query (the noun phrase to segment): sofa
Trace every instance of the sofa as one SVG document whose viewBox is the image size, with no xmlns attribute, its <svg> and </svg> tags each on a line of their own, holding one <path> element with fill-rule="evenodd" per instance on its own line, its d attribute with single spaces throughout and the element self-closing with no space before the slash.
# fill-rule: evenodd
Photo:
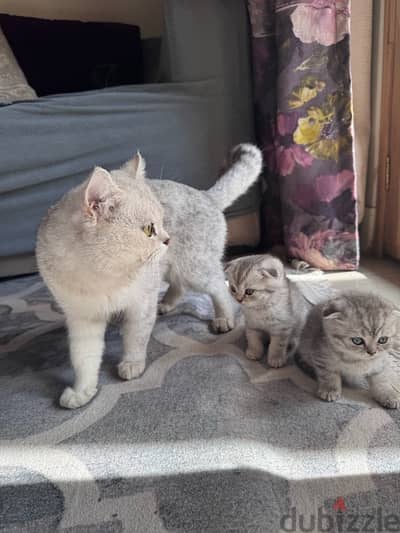
<svg viewBox="0 0 400 533">
<path fill-rule="evenodd" d="M 38 224 L 47 210 L 66 191 L 83 180 L 96 164 L 112 169 L 129 159 L 138 148 L 146 159 L 149 177 L 178 180 L 200 189 L 207 189 L 215 182 L 227 152 L 237 143 L 254 140 L 253 110 L 248 24 L 246 4 L 243 0 L 204 0 L 200 2 L 183 0 L 166 0 L 165 5 L 165 28 L 162 38 L 158 78 L 151 83 L 110 87 L 104 89 L 44 96 L 32 101 L 14 102 L 0 107 L 0 277 L 34 272 L 36 268 L 34 256 L 35 237 Z M 256 246 L 259 238 L 258 214 L 260 190 L 258 185 L 227 210 L 230 244 Z"/>
</svg>

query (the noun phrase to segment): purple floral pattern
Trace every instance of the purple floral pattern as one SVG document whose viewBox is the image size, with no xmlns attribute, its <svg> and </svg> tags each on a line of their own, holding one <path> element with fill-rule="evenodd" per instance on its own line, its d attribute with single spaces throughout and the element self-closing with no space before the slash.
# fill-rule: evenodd
<svg viewBox="0 0 400 533">
<path fill-rule="evenodd" d="M 357 268 L 359 259 L 356 204 L 351 131 L 352 124 L 349 54 L 349 0 L 248 0 L 252 37 L 257 135 L 263 148 L 267 169 L 265 179 L 267 186 L 263 203 L 264 245 L 268 247 L 284 241 L 290 256 L 302 259 L 317 267 L 328 270 Z"/>
</svg>

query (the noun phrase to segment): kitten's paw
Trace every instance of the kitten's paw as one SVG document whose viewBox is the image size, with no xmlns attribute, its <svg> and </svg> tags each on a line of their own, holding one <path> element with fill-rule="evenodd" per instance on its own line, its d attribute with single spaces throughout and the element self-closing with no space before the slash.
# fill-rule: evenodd
<svg viewBox="0 0 400 533">
<path fill-rule="evenodd" d="M 176 306 L 174 305 L 161 302 L 161 303 L 158 304 L 158 313 L 159 315 L 163 315 L 168 313 L 173 310 Z"/>
<path fill-rule="evenodd" d="M 63 392 L 59 400 L 59 403 L 62 407 L 70 409 L 75 409 L 81 407 L 85 405 L 95 396 L 97 392 L 97 388 L 91 389 L 86 389 L 83 391 L 76 391 L 70 387 L 67 387 Z"/>
<path fill-rule="evenodd" d="M 263 353 L 257 353 L 249 349 L 247 349 L 246 352 L 246 357 L 250 360 L 259 360 L 263 357 Z"/>
<path fill-rule="evenodd" d="M 268 355 L 267 360 L 268 365 L 273 368 L 279 368 L 285 365 L 286 365 L 288 358 L 286 354 L 282 355 Z"/>
<path fill-rule="evenodd" d="M 329 402 L 337 401 L 341 396 L 341 391 L 335 389 L 331 389 L 319 388 L 317 392 L 317 395 L 322 399 Z"/>
<path fill-rule="evenodd" d="M 145 369 L 145 365 L 146 365 L 145 361 L 122 361 L 118 366 L 118 373 L 120 378 L 126 380 L 130 380 L 138 377 L 142 375 Z"/>
<path fill-rule="evenodd" d="M 391 409 L 399 409 L 400 407 L 400 396 L 398 395 L 388 395 L 390 394 L 376 398 L 376 401 L 381 405 L 386 408 Z"/>
<path fill-rule="evenodd" d="M 233 329 L 234 327 L 234 321 L 233 319 L 223 318 L 216 318 L 211 321 L 211 328 L 214 333 L 225 333 Z"/>
</svg>

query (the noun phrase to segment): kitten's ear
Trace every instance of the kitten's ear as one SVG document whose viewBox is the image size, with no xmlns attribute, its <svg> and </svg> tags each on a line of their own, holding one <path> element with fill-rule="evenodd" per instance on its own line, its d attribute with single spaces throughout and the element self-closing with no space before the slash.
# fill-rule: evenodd
<svg viewBox="0 0 400 533">
<path fill-rule="evenodd" d="M 284 276 L 282 276 L 280 271 L 277 269 L 273 267 L 266 267 L 260 269 L 261 274 L 265 277 L 277 279 L 280 279 Z"/>
<path fill-rule="evenodd" d="M 400 320 L 400 309 L 394 308 L 393 313 L 392 313 L 394 318 L 397 320 Z"/>
<path fill-rule="evenodd" d="M 231 260 L 224 264 L 223 267 L 225 273 L 228 277 L 231 274 L 235 264 L 236 260 Z"/>
<path fill-rule="evenodd" d="M 91 218 L 95 224 L 100 217 L 108 217 L 114 209 L 117 203 L 120 191 L 114 182 L 109 172 L 101 167 L 96 167 L 89 179 L 84 192 L 84 207 L 85 211 Z"/>
<path fill-rule="evenodd" d="M 260 263 L 259 271 L 263 277 L 279 281 L 285 277 L 285 272 L 283 263 L 278 259 L 274 257 L 269 257 Z"/>
<path fill-rule="evenodd" d="M 146 164 L 144 159 L 138 150 L 136 155 L 130 160 L 123 165 L 122 169 L 131 177 L 137 179 L 144 179 L 146 175 Z"/>
<path fill-rule="evenodd" d="M 340 319 L 345 308 L 346 304 L 345 300 L 341 298 L 337 298 L 325 304 L 322 309 L 322 316 L 324 320 Z"/>
<path fill-rule="evenodd" d="M 231 262 L 228 262 L 223 265 L 224 272 L 227 273 L 232 269 L 232 265 Z"/>
<path fill-rule="evenodd" d="M 223 267 L 225 274 L 228 279 L 231 278 L 233 279 L 235 276 L 235 270 L 238 264 L 240 264 L 241 258 L 237 258 L 229 261 L 223 265 Z"/>
</svg>

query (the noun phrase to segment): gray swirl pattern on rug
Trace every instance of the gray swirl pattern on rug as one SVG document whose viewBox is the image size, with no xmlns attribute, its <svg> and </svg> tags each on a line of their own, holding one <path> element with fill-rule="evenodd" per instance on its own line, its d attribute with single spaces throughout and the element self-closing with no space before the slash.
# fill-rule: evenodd
<svg viewBox="0 0 400 533">
<path fill-rule="evenodd" d="M 399 513 L 400 461 L 399 413 L 386 411 L 373 402 L 364 390 L 345 389 L 343 399 L 334 405 L 318 401 L 313 394 L 315 383 L 292 364 L 282 369 L 269 369 L 265 362 L 249 362 L 244 356 L 243 322 L 234 331 L 218 337 L 208 332 L 207 321 L 213 309 L 207 297 L 192 294 L 179 306 L 178 313 L 158 319 L 150 344 L 147 370 L 140 379 L 122 383 L 114 371 L 122 347 L 117 322 L 110 325 L 100 379 L 102 387 L 94 401 L 76 412 L 61 409 L 56 402 L 62 390 L 72 379 L 63 317 L 38 276 L 0 282 L 0 531 L 11 532 L 192 532 L 281 532 L 296 520 L 295 530 L 311 524 L 321 508 L 333 531 L 340 531 L 337 520 L 346 520 L 350 512 L 358 515 L 359 527 L 368 514 L 381 512 L 382 519 Z M 341 497 L 347 510 L 337 508 Z"/>
</svg>

